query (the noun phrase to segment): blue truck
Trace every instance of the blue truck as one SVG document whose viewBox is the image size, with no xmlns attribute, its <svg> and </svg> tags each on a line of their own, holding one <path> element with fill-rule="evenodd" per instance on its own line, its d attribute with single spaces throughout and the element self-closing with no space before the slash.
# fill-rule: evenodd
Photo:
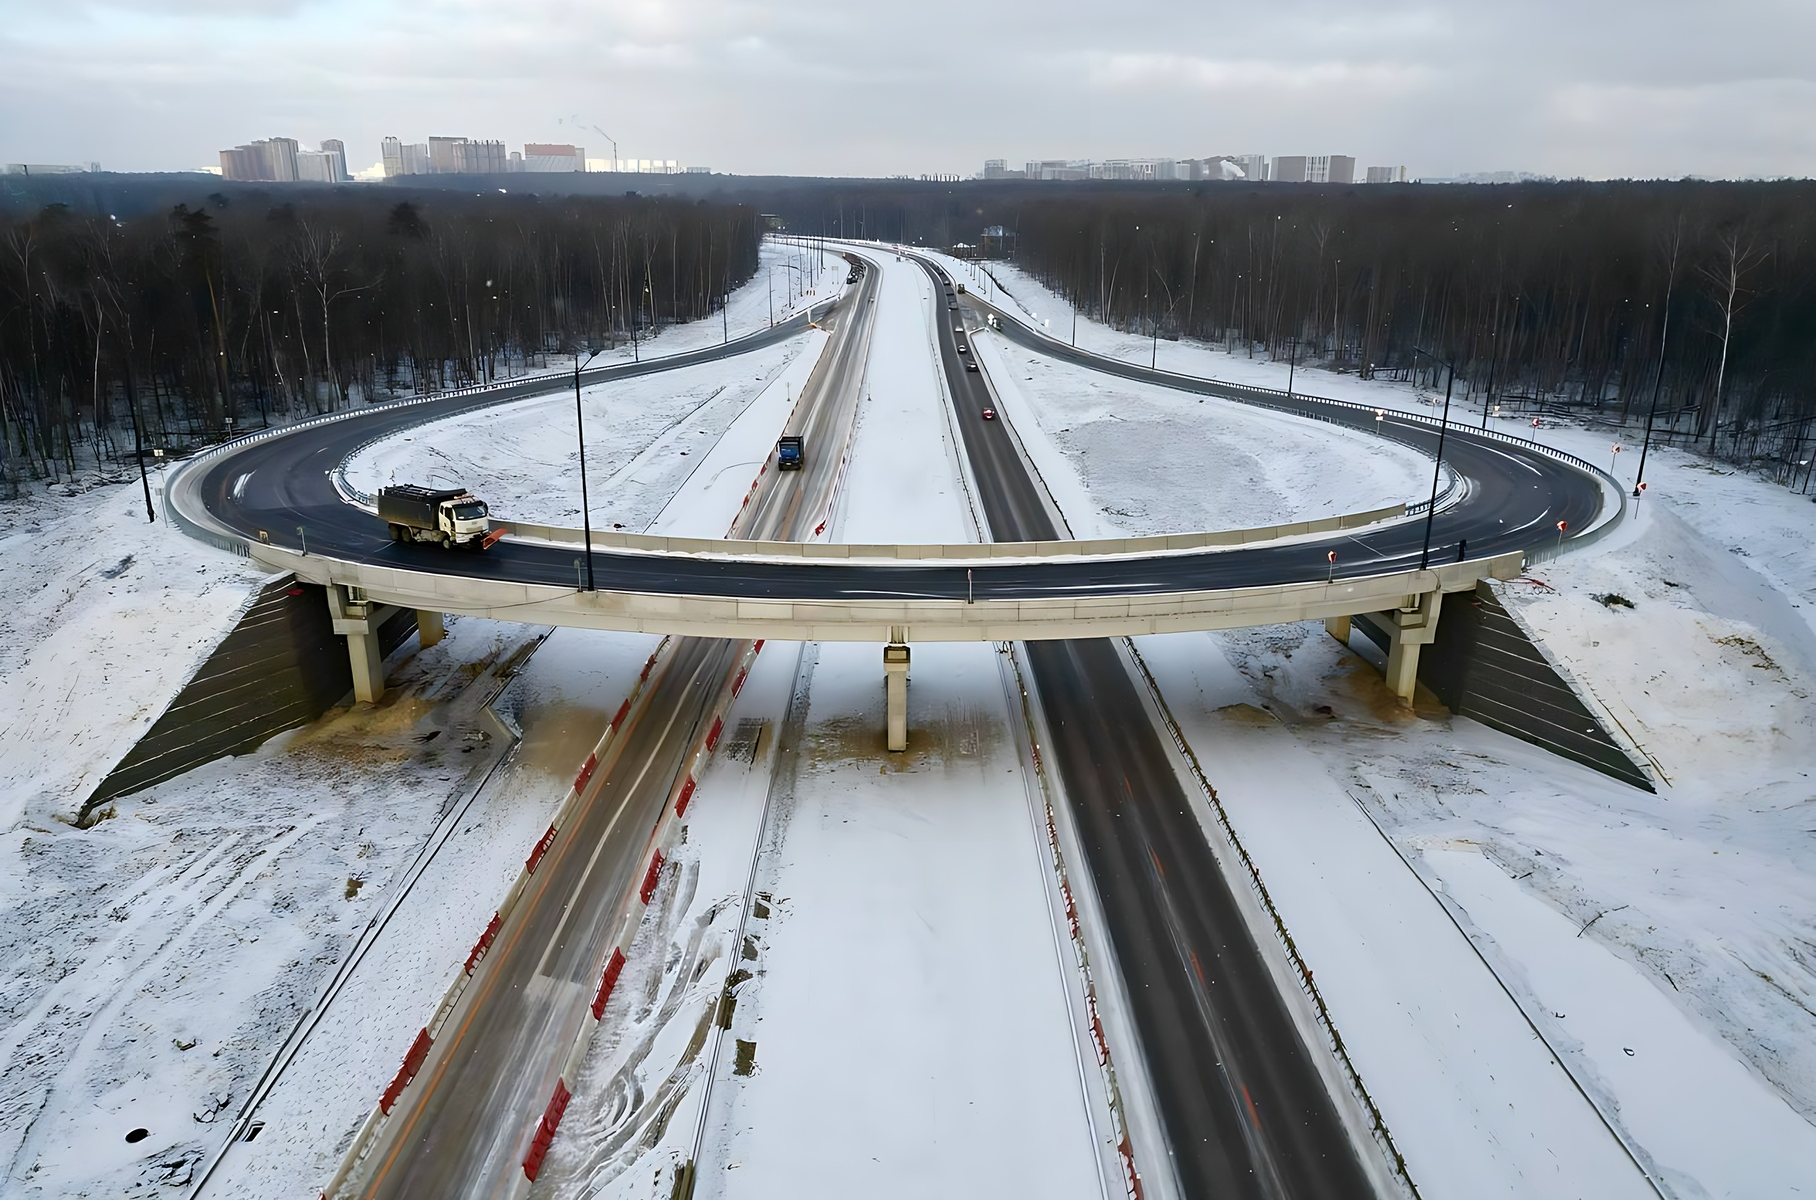
<svg viewBox="0 0 1816 1200">
<path fill-rule="evenodd" d="M 779 470 L 799 470 L 803 465 L 803 438 L 797 435 L 787 435 L 780 438 L 777 447 L 777 466 Z"/>
</svg>

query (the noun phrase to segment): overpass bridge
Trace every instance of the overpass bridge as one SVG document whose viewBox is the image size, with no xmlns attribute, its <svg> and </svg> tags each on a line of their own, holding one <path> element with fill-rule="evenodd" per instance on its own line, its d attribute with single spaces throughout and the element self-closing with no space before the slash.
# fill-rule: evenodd
<svg viewBox="0 0 1816 1200">
<path fill-rule="evenodd" d="M 439 636 L 442 613 L 609 630 L 720 637 L 832 641 L 1030 641 L 1221 629 L 1322 618 L 1344 632 L 1350 617 L 1375 613 L 1391 632 L 1389 687 L 1407 703 L 1415 690 L 1420 647 L 1432 642 L 1440 596 L 1519 575 L 1527 558 L 1598 538 L 1624 514 L 1625 495 L 1609 476 L 1585 461 L 1500 432 L 1445 426 L 1444 462 L 1453 477 L 1433 514 L 1419 506 L 1263 529 L 1089 542 L 1053 541 L 942 546 L 871 546 L 671 539 L 596 530 L 586 547 L 579 531 L 503 521 L 508 537 L 486 554 L 470 555 L 395 543 L 338 471 L 353 451 L 380 436 L 461 413 L 571 386 L 564 374 L 479 393 L 377 406 L 225 444 L 178 467 L 166 491 L 167 513 L 194 534 L 328 588 L 335 631 L 348 637 L 356 697 L 372 701 L 384 690 L 377 624 L 400 608 L 417 610 L 426 641 Z M 1007 312 L 967 295 L 973 310 L 995 312 L 1004 335 L 1032 349 L 1116 375 L 1292 413 L 1436 453 L 1440 422 L 1431 417 L 1154 371 L 1076 350 L 1035 331 Z M 812 314 L 707 351 L 586 372 L 590 382 L 735 356 L 794 334 L 813 320 Z M 584 587 L 589 552 L 597 591 Z"/>
</svg>

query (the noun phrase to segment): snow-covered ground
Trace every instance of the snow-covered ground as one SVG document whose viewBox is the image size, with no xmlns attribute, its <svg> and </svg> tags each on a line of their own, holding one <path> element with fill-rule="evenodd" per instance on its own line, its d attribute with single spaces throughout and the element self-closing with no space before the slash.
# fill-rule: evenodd
<svg viewBox="0 0 1816 1200">
<path fill-rule="evenodd" d="M 1610 1195 L 1638 1179 L 1568 1084 L 1580 1085 L 1670 1196 L 1790 1196 L 1816 1172 L 1816 894 L 1808 870 L 1815 800 L 1816 570 L 1807 498 L 1675 450 L 1652 450 L 1639 516 L 1596 548 L 1542 566 L 1509 590 L 1509 601 L 1663 773 L 1658 797 L 1628 789 L 1440 710 L 1398 711 L 1372 668 L 1311 625 L 1139 640 L 1169 702 L 1303 947 L 1367 1081 L 1427 1195 Z M 1430 922 L 1434 893 L 1458 924 L 1427 929 L 1420 962 L 1400 963 L 1405 979 L 1470 938 L 1547 1042 L 1539 1047 L 1460 964 L 1409 1002 L 1376 979 L 1406 921 Z M 1128 503 L 1115 464 L 1099 464 L 1064 439 L 1029 435 L 1027 417 L 1049 426 L 1072 419 L 1062 406 L 1004 400 L 1046 479 L 1081 478 L 1090 502 L 1085 521 L 1124 522 Z M 1286 368 L 1185 344 L 1161 344 L 1161 367 L 1283 388 Z M 1638 438 L 1614 456 L 1608 431 L 1507 424 L 1506 428 L 1612 467 L 1631 486 Z M 1301 369 L 1295 388 L 1395 408 L 1423 408 L 1426 398 L 1410 387 Z M 1149 343 L 1079 320 L 1080 345 L 1145 362 Z M 1036 314 L 1054 300 L 992 266 Z M 1018 367 L 1025 354 L 986 336 L 980 345 Z M 1369 964 L 1344 961 L 1373 937 L 1383 953 Z M 1545 1067 L 1552 1051 L 1569 1067 L 1571 1082 Z"/>
<path fill-rule="evenodd" d="M 798 395 L 827 335 L 811 330 L 785 343 L 728 360 L 585 387 L 582 396 L 587 436 L 588 489 L 595 528 L 645 529 L 745 410 L 759 400 L 786 413 L 790 397 Z M 411 429 L 374 443 L 350 458 L 345 477 L 352 486 L 369 494 L 391 482 L 458 483 L 482 493 L 494 514 L 505 519 L 578 528 L 580 524 L 580 483 L 574 405 L 572 392 L 518 402 Z M 737 493 L 741 498 L 756 462 L 739 474 Z"/>
<path fill-rule="evenodd" d="M 1078 537 L 1105 537 L 1255 527 L 1363 511 L 1424 499 L 1431 486 L 1431 462 L 1409 448 L 1365 434 L 1076 368 L 985 333 L 972 340 L 1007 415 L 1024 442 L 1041 441 L 1042 476 Z"/>
<path fill-rule="evenodd" d="M 1351 1051 L 1427 1196 L 1628 1195 L 1639 1177 L 1572 1085 L 1579 1085 L 1669 1196 L 1803 1195 L 1816 1168 L 1816 886 L 1812 884 L 1816 566 L 1807 498 L 1673 451 L 1653 451 L 1638 519 L 1593 549 L 1538 568 L 1508 599 L 1662 772 L 1659 796 L 1633 791 L 1460 718 L 1394 707 L 1373 669 L 1311 625 L 1140 641 L 1145 658 L 1315 971 Z M 0 508 L 0 915 L 0 1193 L 23 1196 L 173 1194 L 355 938 L 389 903 L 444 812 L 461 814 L 377 941 L 260 1113 L 271 1134 L 236 1147 L 212 1195 L 309 1195 L 385 1081 L 652 645 L 651 640 L 560 630 L 502 694 L 530 739 L 464 810 L 502 740 L 480 703 L 539 630 L 455 620 L 446 643 L 393 665 L 393 696 L 130 798 L 90 832 L 59 823 L 173 696 L 258 583 L 242 563 L 144 521 L 136 483 Z M 758 861 L 748 949 L 735 936 L 757 828 L 797 673 L 798 647 L 766 647 L 729 725 L 735 733 L 703 779 L 692 824 L 599 1040 L 539 1191 L 562 1196 L 667 1196 L 670 1164 L 692 1150 L 695 1110 L 699 1023 L 733 953 L 754 955 L 713 1084 L 702 1195 L 801 1195 L 805 1178 L 864 1193 L 1095 1193 L 1099 1176 L 1061 970 L 999 672 L 989 647 L 915 647 L 909 755 L 880 754 L 881 671 L 875 646 L 809 649 L 805 740 Z M 1085 372 L 1032 371 L 985 339 L 985 357 L 1023 441 L 1079 534 L 1252 524 L 1259 499 L 1281 520 L 1417 496 L 1374 447 L 1256 421 L 1196 433 L 1189 400 L 1115 381 L 1112 401 Z M 593 496 L 603 521 L 721 534 L 773 437 L 811 347 L 758 369 L 753 355 L 642 392 L 631 423 L 601 396 L 599 460 L 623 476 Z M 970 538 L 924 314 L 883 311 L 838 536 L 877 541 Z M 464 470 L 500 471 L 518 452 L 543 455 L 509 494 L 558 518 L 570 409 L 533 402 L 499 413 Z M 1283 387 L 1287 366 L 1162 342 L 1161 367 Z M 1301 369 L 1296 388 L 1387 406 L 1423 408 L 1413 388 Z M 1079 343 L 1145 363 L 1149 342 L 1080 322 Z M 1608 433 L 1546 427 L 1535 436 L 1607 463 Z M 1004 277 L 1059 333 L 1069 310 Z M 1518 1007 L 1486 985 L 1485 959 Z"/>
<path fill-rule="evenodd" d="M 6 1081 L 0 1114 L 0 1178 L 9 1197 L 153 1195 L 185 1182 L 219 1138 L 273 1052 L 434 826 L 444 804 L 473 785 L 499 752 L 498 732 L 480 711 L 496 670 L 531 636 L 523 628 L 456 621 L 443 644 L 393 664 L 393 694 L 381 708 L 337 713 L 272 740 L 254 755 L 219 761 L 115 803 L 117 815 L 84 832 L 27 817 L 4 834 L 4 921 L 0 921 L 0 1058 Z M 374 1043 L 363 1051 L 388 1059 L 392 1048 Z"/>
<path fill-rule="evenodd" d="M 79 492 L 73 487 L 0 504 L 0 703 L 0 829 L 11 829 L 22 820 L 41 827 L 59 817 L 73 817 L 88 795 L 155 720 L 255 594 L 262 576 L 242 559 L 201 548 L 163 522 L 160 473 L 152 475 L 158 521 L 149 524 L 138 478 Z M 0 884 L 17 875 L 0 870 Z"/>
<path fill-rule="evenodd" d="M 273 1135 L 235 1145 L 210 1195 L 293 1196 L 319 1186 L 473 940 L 654 644 L 654 638 L 560 630 L 558 646 L 521 662 L 542 629 L 450 619 L 448 640 L 424 653 L 411 648 L 390 665 L 392 690 L 378 709 L 338 713 L 272 741 L 254 755 L 219 762 L 116 803 L 116 816 L 85 832 L 61 822 L 153 721 L 235 620 L 261 580 L 244 562 L 146 521 L 137 479 L 75 495 L 41 495 L 0 508 L 0 854 L 0 1193 L 23 1196 L 171 1194 L 210 1156 L 267 1063 L 361 933 L 411 881 L 408 892 L 258 1115 Z M 654 469 L 606 495 L 647 505 L 633 519 L 712 523 L 722 535 L 755 466 L 718 463 L 736 488 L 697 481 L 716 519 L 670 500 L 716 439 L 688 433 L 689 394 L 676 401 L 659 387 L 645 394 L 657 416 L 616 422 L 606 395 L 600 449 Z M 753 420 L 753 439 L 772 444 L 786 411 L 788 370 L 810 366 L 820 334 L 766 352 L 765 381 L 785 381 L 760 399 L 746 357 L 688 371 L 693 403 L 718 425 Z M 503 671 L 521 669 L 496 706 L 522 721 L 528 738 L 482 792 L 472 790 L 503 749 L 503 729 L 481 709 Z M 659 339 L 669 351 L 718 340 L 714 328 Z M 748 286 L 732 307 L 734 337 L 755 311 Z M 433 833 L 441 848 L 419 877 L 410 867 Z M 656 441 L 691 453 L 666 456 L 650 452 Z"/>
</svg>

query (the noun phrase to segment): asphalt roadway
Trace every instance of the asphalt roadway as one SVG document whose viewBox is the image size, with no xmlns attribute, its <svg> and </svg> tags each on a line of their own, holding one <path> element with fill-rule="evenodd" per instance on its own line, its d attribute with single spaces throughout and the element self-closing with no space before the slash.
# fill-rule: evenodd
<svg viewBox="0 0 1816 1200">
<path fill-rule="evenodd" d="M 1146 557 L 919 565 L 712 559 L 594 550 L 595 571 L 601 588 L 660 594 L 808 600 L 934 598 L 1029 599 L 1144 594 L 1316 581 L 1410 570 L 1421 564 L 1425 522 L 1416 520 L 1369 527 L 1298 542 Z M 574 586 L 574 549 L 506 539 L 482 555 L 390 541 L 379 519 L 345 503 L 333 488 L 328 472 L 368 439 L 436 417 L 498 402 L 487 396 L 412 408 L 377 406 L 354 417 L 234 448 L 201 465 L 195 491 L 212 521 L 245 536 L 340 559 L 449 575 L 493 577 L 558 586 Z M 1430 561 L 1453 561 L 1465 540 L 1472 559 L 1537 548 L 1556 539 L 1559 520 L 1576 533 L 1587 529 L 1602 509 L 1602 487 L 1593 474 L 1534 448 L 1481 436 L 1452 424 L 1443 458 L 1467 483 L 1462 499 L 1435 515 Z M 1293 405 L 1312 415 L 1433 453 L 1438 431 L 1420 420 L 1329 406 L 1299 396 Z M 1245 389 L 1079 356 L 1094 368 L 1217 396 L 1240 394 Z M 718 357 L 776 340 L 767 332 L 712 351 L 663 361 L 665 366 Z M 1004 321 L 1006 334 L 1045 354 L 1067 358 L 1066 348 Z M 484 499 L 484 480 L 466 481 Z M 613 367 L 602 378 L 635 373 Z"/>
<path fill-rule="evenodd" d="M 1052 736 L 1047 750 L 1076 823 L 1122 979 L 1183 1197 L 1355 1200 L 1373 1189 L 1311 1055 L 1326 1053 L 1304 1043 L 1232 894 L 1116 645 L 1105 638 L 1025 643 L 1034 689 Z M 957 320 L 939 323 L 947 382 L 990 532 L 998 540 L 1044 540 L 1062 536 L 1013 442 L 1004 418 L 982 419 L 996 403 L 982 373 L 965 370 Z M 953 307 L 950 277 L 923 262 Z"/>
<path fill-rule="evenodd" d="M 747 643 L 733 640 L 678 638 L 662 656 L 642 702 L 634 707 L 568 822 L 555 838 L 411 1086 L 394 1110 L 364 1168 L 338 1194 L 350 1197 L 488 1200 L 507 1196 L 523 1185 L 521 1162 L 594 998 L 629 895 L 647 867 L 651 833 L 698 740 L 712 703 L 729 685 Z M 733 530 L 740 536 L 788 540 L 810 535 L 832 498 L 846 439 L 855 419 L 874 318 L 875 275 L 869 272 L 827 318 L 834 336 L 803 389 L 798 424 L 810 440 L 802 471 L 769 472 Z"/>
</svg>

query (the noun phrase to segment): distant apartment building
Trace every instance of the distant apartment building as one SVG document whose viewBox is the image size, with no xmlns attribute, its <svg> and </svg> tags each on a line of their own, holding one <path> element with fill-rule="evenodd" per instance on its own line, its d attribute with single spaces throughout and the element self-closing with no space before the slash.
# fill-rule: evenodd
<svg viewBox="0 0 1816 1200">
<path fill-rule="evenodd" d="M 431 136 L 428 141 L 428 174 L 502 174 L 509 172 L 509 160 L 503 141 L 470 139 L 465 137 L 443 137 Z"/>
<path fill-rule="evenodd" d="M 1243 179 L 1253 182 L 1264 182 L 1272 179 L 1270 158 L 1263 154 L 1244 154 L 1233 156 L 1230 160 L 1243 171 Z"/>
<path fill-rule="evenodd" d="M 385 137 L 381 144 L 381 159 L 385 178 L 429 174 L 429 149 L 426 143 L 415 144 L 403 143 L 397 137 Z"/>
<path fill-rule="evenodd" d="M 269 138 L 219 152 L 220 172 L 223 178 L 236 181 L 341 183 L 351 181 L 346 166 L 344 144 L 336 139 L 324 140 L 317 151 L 302 150 L 294 138 Z"/>
<path fill-rule="evenodd" d="M 1349 184 L 1354 182 L 1356 161 L 1354 157 L 1342 155 L 1319 155 L 1307 157 L 1307 183 Z"/>
<path fill-rule="evenodd" d="M 1355 182 L 1355 158 L 1344 155 L 1312 155 L 1308 156 L 1277 156 L 1272 161 L 1271 179 L 1276 182 L 1289 183 L 1347 184 Z"/>
<path fill-rule="evenodd" d="M 344 142 L 338 139 L 325 139 L 320 144 L 320 153 L 330 156 L 333 160 L 333 182 L 349 182 L 351 178 L 347 166 Z"/>
<path fill-rule="evenodd" d="M 529 143 L 524 145 L 518 170 L 535 173 L 560 172 L 585 172 L 586 160 L 583 148 L 567 144 L 545 144 Z"/>
<path fill-rule="evenodd" d="M 1365 183 L 1370 184 L 1379 184 L 1402 183 L 1408 182 L 1408 173 L 1405 165 L 1399 166 L 1377 167 L 1373 166 L 1366 168 Z"/>
<path fill-rule="evenodd" d="M 298 141 L 288 138 L 271 138 L 257 141 L 219 152 L 221 174 L 223 178 L 236 181 L 293 182 L 298 179 Z"/>
</svg>

